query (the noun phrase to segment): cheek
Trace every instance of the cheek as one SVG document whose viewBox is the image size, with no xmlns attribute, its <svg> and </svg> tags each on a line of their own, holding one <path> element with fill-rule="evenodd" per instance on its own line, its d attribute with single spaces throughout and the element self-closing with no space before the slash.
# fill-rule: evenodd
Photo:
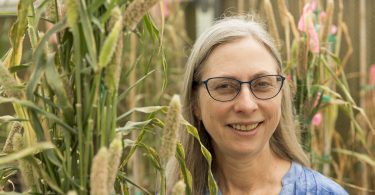
<svg viewBox="0 0 375 195">
<path fill-rule="evenodd" d="M 200 89 L 199 88 L 195 95 L 197 97 L 193 98 L 195 102 L 192 102 L 194 106 L 193 109 L 194 115 L 200 120 L 202 120 L 202 112 L 206 109 L 204 108 L 205 102 L 204 104 L 204 99 L 201 98 L 204 98 L 204 95 L 202 90 Z"/>
<path fill-rule="evenodd" d="M 199 106 L 200 120 L 201 120 L 208 126 L 212 126 L 213 124 L 217 124 L 217 121 L 222 121 L 221 118 L 223 118 L 223 114 L 228 112 L 224 112 L 223 110 L 225 110 L 225 106 L 220 102 L 218 102 L 212 99 L 212 98 L 205 94 L 201 93 L 199 97 Z"/>
<path fill-rule="evenodd" d="M 275 102 L 277 103 L 273 104 L 272 109 L 271 107 L 270 112 L 273 119 L 274 117 L 275 122 L 277 122 L 277 124 L 278 124 L 281 118 L 281 106 L 280 102 Z"/>
<path fill-rule="evenodd" d="M 277 99 L 274 99 L 277 101 L 273 101 L 263 105 L 265 106 L 263 107 L 267 114 L 266 114 L 272 121 L 273 122 L 279 122 L 281 117 L 281 101 Z"/>
<path fill-rule="evenodd" d="M 279 123 L 279 122 L 281 118 L 281 109 L 279 106 L 276 110 L 275 115 L 276 116 L 274 116 L 277 122 Z"/>
</svg>

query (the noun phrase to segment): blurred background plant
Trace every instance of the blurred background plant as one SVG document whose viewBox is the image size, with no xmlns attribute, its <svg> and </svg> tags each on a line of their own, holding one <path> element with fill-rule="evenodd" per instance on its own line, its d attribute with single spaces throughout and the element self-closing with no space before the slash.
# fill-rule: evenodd
<svg viewBox="0 0 375 195">
<path fill-rule="evenodd" d="M 268 21 L 268 27 L 275 40 L 280 42 L 286 68 L 285 72 L 292 83 L 295 90 L 295 107 L 298 118 L 297 124 L 302 128 L 301 141 L 312 160 L 312 167 L 326 175 L 330 176 L 353 193 L 358 194 L 374 193 L 375 186 L 373 182 L 375 178 L 375 154 L 373 138 L 375 134 L 374 123 L 368 108 L 373 107 L 371 90 L 367 90 L 365 99 L 368 105 L 356 103 L 350 91 L 347 75 L 345 69 L 352 54 L 353 48 L 347 25 L 343 19 L 344 11 L 343 0 L 335 1 L 331 0 L 325 1 L 311 0 L 300 6 L 300 16 L 295 19 L 287 8 L 285 1 L 279 0 L 277 5 L 282 30 L 278 30 L 275 20 L 275 15 L 270 1 L 266 0 L 263 4 L 265 15 Z M 348 129 L 337 129 L 340 115 L 347 120 Z M 343 50 L 344 44 L 347 50 Z"/>
</svg>

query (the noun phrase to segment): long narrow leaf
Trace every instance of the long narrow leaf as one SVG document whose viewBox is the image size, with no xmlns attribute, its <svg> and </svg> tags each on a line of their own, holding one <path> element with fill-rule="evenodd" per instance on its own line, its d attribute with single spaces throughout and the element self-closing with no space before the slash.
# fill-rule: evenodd
<svg viewBox="0 0 375 195">
<path fill-rule="evenodd" d="M 126 91 L 122 92 L 119 96 L 117 100 L 119 102 L 124 98 L 125 98 L 129 91 L 138 85 L 145 79 L 155 71 L 156 70 L 151 70 L 153 71 L 150 71 L 145 75 L 135 82 L 133 85 L 126 89 Z"/>
<path fill-rule="evenodd" d="M 27 25 L 27 18 L 28 10 L 29 6 L 32 6 L 32 0 L 24 0 L 19 2 L 17 14 L 18 15 L 16 23 L 12 26 L 10 34 L 10 38 L 13 49 L 12 55 L 10 61 L 10 66 L 20 64 L 22 55 L 23 43 Z"/>
<path fill-rule="evenodd" d="M 149 146 L 146 144 L 142 143 L 138 143 L 138 146 L 145 151 L 147 156 L 149 157 L 153 165 L 158 171 L 162 171 L 162 168 L 159 155 L 158 154 L 155 149 L 150 146 Z"/>
<path fill-rule="evenodd" d="M 57 103 L 59 107 L 63 109 L 63 114 L 68 124 L 73 125 L 74 115 L 73 107 L 72 106 L 67 96 L 67 92 L 64 89 L 63 83 L 57 71 L 55 64 L 53 63 L 54 57 L 54 55 L 49 55 L 48 58 L 47 65 L 45 70 L 46 80 L 48 84 L 54 92 L 56 95 Z"/>
<path fill-rule="evenodd" d="M 121 115 L 117 118 L 117 121 L 119 121 L 124 118 L 125 118 L 134 112 L 139 112 L 149 114 L 161 111 L 166 112 L 166 111 L 168 107 L 166 106 L 151 106 L 147 107 L 138 107 L 134 108 L 127 112 Z"/>
<path fill-rule="evenodd" d="M 50 149 L 54 149 L 55 147 L 52 143 L 48 142 L 43 142 L 41 143 L 37 143 L 36 145 L 29 147 L 28 147 L 20 151 L 13 153 L 10 154 L 0 158 L 0 165 L 12 162 L 19 159 L 23 158 L 27 156 L 33 155 L 36 153 L 38 153 L 44 150 Z"/>
<path fill-rule="evenodd" d="M 76 134 L 76 130 L 67 124 L 58 117 L 55 115 L 40 108 L 32 102 L 30 101 L 25 100 L 21 100 L 14 98 L 10 98 L 0 97 L 0 104 L 5 103 L 15 103 L 31 109 L 35 110 L 35 111 L 44 115 L 48 118 L 54 121 L 72 133 Z"/>
<path fill-rule="evenodd" d="M 183 175 L 186 186 L 186 193 L 187 195 L 191 195 L 192 193 L 192 176 L 186 165 L 185 154 L 183 147 L 179 142 L 176 149 L 176 157 L 180 165 L 180 167 L 182 174 Z"/>
<path fill-rule="evenodd" d="M 83 32 L 84 37 L 86 45 L 86 48 L 89 54 L 89 60 L 92 67 L 96 67 L 95 66 L 97 63 L 97 57 L 96 44 L 94 36 L 94 31 L 90 21 L 90 16 L 88 12 L 87 5 L 86 7 L 85 1 L 80 1 L 81 3 L 79 7 L 79 12 L 81 20 L 82 29 L 84 29 Z"/>
<path fill-rule="evenodd" d="M 373 159 L 368 155 L 352 151 L 338 148 L 333 150 L 334 152 L 335 150 L 335 152 L 347 155 L 352 156 L 356 158 L 360 161 L 364 162 L 371 166 L 375 168 L 375 159 Z"/>
<path fill-rule="evenodd" d="M 45 50 L 45 45 L 48 41 L 51 35 L 65 28 L 65 22 L 63 21 L 59 21 L 51 30 L 47 31 L 46 35 L 43 37 L 38 46 L 36 49 L 34 56 L 34 64 L 35 68 L 26 87 L 26 94 L 28 98 L 28 99 L 32 100 L 35 89 L 41 78 L 45 68 L 47 60 L 44 52 Z"/>
<path fill-rule="evenodd" d="M 139 122 L 128 121 L 124 127 L 117 128 L 116 130 L 117 132 L 121 132 L 123 135 L 127 135 L 132 130 L 143 128 L 146 124 L 147 125 L 151 124 L 153 120 L 151 119 L 145 121 Z"/>
<path fill-rule="evenodd" d="M 148 190 L 132 181 L 131 179 L 127 177 L 124 173 L 120 172 L 119 174 L 118 172 L 118 176 L 123 180 L 131 184 L 141 190 L 145 193 L 149 195 L 152 195 L 152 193 L 148 191 Z"/>
<path fill-rule="evenodd" d="M 206 147 L 204 146 L 200 140 L 200 138 L 197 129 L 184 119 L 183 118 L 182 123 L 186 128 L 186 129 L 190 135 L 191 135 L 200 143 L 201 147 L 201 151 L 203 155 L 207 161 L 208 165 L 208 184 L 209 190 L 211 195 L 216 195 L 218 192 L 218 187 L 215 180 L 211 170 L 212 164 L 212 157 L 210 153 Z"/>
</svg>

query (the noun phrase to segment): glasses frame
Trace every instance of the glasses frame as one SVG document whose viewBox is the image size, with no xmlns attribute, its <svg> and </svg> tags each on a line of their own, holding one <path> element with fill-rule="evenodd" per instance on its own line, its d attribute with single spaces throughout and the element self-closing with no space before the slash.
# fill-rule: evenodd
<svg viewBox="0 0 375 195">
<path fill-rule="evenodd" d="M 264 75 L 251 79 L 253 80 L 246 81 L 242 81 L 234 78 L 228 77 L 212 77 L 207 79 L 203 81 L 201 81 L 201 84 L 204 84 L 207 91 L 211 98 L 212 98 L 217 101 L 222 102 L 226 102 L 234 100 L 238 95 L 241 91 L 242 87 L 242 84 L 246 83 L 249 84 L 249 88 L 254 97 L 261 100 L 266 100 L 271 99 L 277 96 L 280 92 L 283 86 L 285 79 L 285 77 L 281 75 Z M 216 79 L 217 78 L 221 78 L 230 79 L 238 82 L 239 84 L 240 82 L 240 87 L 235 96 L 231 99 L 223 101 L 221 100 L 215 99 L 211 94 L 208 88 L 208 81 L 212 79 Z M 274 96 L 267 98 L 261 98 L 257 97 L 253 91 L 252 87 L 252 82 L 257 79 L 265 77 L 269 77 L 267 76 L 276 76 L 280 77 L 277 79 L 281 79 L 281 83 L 280 87 L 278 91 Z"/>
</svg>

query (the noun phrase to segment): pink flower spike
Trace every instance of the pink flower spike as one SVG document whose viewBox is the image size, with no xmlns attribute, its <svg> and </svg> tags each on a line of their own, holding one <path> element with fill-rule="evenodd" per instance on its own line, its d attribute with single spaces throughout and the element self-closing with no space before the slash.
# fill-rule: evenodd
<svg viewBox="0 0 375 195">
<path fill-rule="evenodd" d="M 310 51 L 314 53 L 318 53 L 320 52 L 319 39 L 318 35 L 315 29 L 313 19 L 313 11 L 316 9 L 317 5 L 316 0 L 312 0 L 304 6 L 303 12 L 300 19 L 299 18 L 298 27 L 299 30 L 308 34 L 310 40 L 309 43 L 309 47 Z"/>
<path fill-rule="evenodd" d="M 372 64 L 370 68 L 370 73 L 369 84 L 371 85 L 375 85 L 375 64 Z"/>
<path fill-rule="evenodd" d="M 299 20 L 298 23 L 298 30 L 302 31 L 300 32 L 305 32 L 306 31 L 305 28 L 306 24 L 305 26 L 305 20 L 306 20 L 304 15 L 302 15 Z"/>
<path fill-rule="evenodd" d="M 169 6 L 168 8 L 169 1 L 168 0 L 164 0 L 163 2 L 164 14 L 165 17 L 168 17 L 170 13 L 169 12 Z"/>
<path fill-rule="evenodd" d="M 311 52 L 315 53 L 319 53 L 320 51 L 319 40 L 318 35 L 313 26 L 312 25 L 309 29 L 308 33 L 310 37 L 309 47 L 310 47 Z"/>
<path fill-rule="evenodd" d="M 336 25 L 332 25 L 331 28 L 331 34 L 336 35 L 337 31 L 337 26 Z"/>
<path fill-rule="evenodd" d="M 307 30 L 312 22 L 312 14 L 314 9 L 316 8 L 316 1 L 314 6 L 314 2 L 310 3 L 312 4 L 308 3 L 304 6 L 303 11 L 299 20 L 298 25 L 298 29 L 303 32 L 307 32 Z M 314 7 L 315 5 L 315 8 Z"/>
<path fill-rule="evenodd" d="M 317 7 L 317 0 L 311 0 L 311 6 L 310 7 L 313 12 Z"/>
<path fill-rule="evenodd" d="M 312 119 L 312 124 L 315 126 L 319 126 L 321 124 L 322 120 L 322 114 L 319 112 L 315 114 Z"/>
<path fill-rule="evenodd" d="M 313 19 L 312 21 L 313 15 L 312 17 L 312 12 L 308 13 L 303 13 L 298 23 L 298 28 L 301 32 L 305 32 L 307 33 L 310 28 L 314 28 Z"/>
<path fill-rule="evenodd" d="M 312 0 L 308 3 L 306 3 L 306 5 L 304 7 L 303 12 L 307 14 L 311 14 L 317 7 L 317 3 L 316 0 Z"/>
</svg>

